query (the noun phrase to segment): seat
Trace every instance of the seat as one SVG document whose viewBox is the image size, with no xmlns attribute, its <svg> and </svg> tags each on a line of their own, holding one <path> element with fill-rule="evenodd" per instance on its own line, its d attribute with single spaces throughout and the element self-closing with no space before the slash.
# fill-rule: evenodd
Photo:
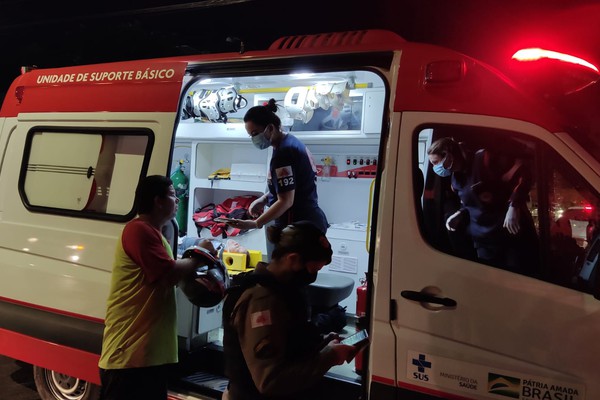
<svg viewBox="0 0 600 400">
<path fill-rule="evenodd" d="M 332 307 L 348 297 L 351 294 L 354 287 L 354 279 L 347 276 L 321 272 L 317 276 L 317 280 L 307 287 L 307 301 L 311 307 L 326 308 Z"/>
</svg>

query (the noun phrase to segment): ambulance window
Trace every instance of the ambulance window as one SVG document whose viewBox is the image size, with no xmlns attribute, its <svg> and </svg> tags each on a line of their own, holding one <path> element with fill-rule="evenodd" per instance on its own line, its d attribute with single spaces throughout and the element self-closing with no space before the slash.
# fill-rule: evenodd
<svg viewBox="0 0 600 400">
<path fill-rule="evenodd" d="M 571 167 L 546 145 L 530 137 L 513 132 L 487 128 L 447 125 L 420 128 L 415 138 L 416 161 L 414 167 L 415 202 L 422 235 L 435 249 L 475 262 L 548 281 L 565 287 L 580 288 L 578 276 L 589 243 L 594 235 L 598 219 L 599 197 Z"/>
<path fill-rule="evenodd" d="M 436 249 L 452 255 L 490 266 L 530 276 L 573 289 L 587 291 L 597 290 L 597 265 L 600 259 L 600 195 L 555 151 L 541 141 L 515 132 L 462 126 L 432 126 L 418 130 L 415 142 L 415 174 L 423 176 L 424 190 L 419 189 L 419 179 L 414 179 L 417 197 L 415 202 L 423 237 Z M 509 215 L 507 204 L 514 204 L 520 216 Z M 508 227 L 512 223 L 513 227 L 518 233 L 510 234 Z"/>
<path fill-rule="evenodd" d="M 598 252 L 593 250 L 598 238 L 600 196 L 562 157 L 552 150 L 548 150 L 547 157 L 543 160 L 548 179 L 547 187 L 540 190 L 538 194 L 547 196 L 547 207 L 540 207 L 540 211 L 547 210 L 539 216 L 540 229 L 548 232 L 548 242 L 542 247 L 545 256 L 544 268 L 542 272 L 544 279 L 560 285 L 587 291 L 596 283 L 590 280 L 590 275 L 596 267 L 597 259 L 592 256 Z"/>
<path fill-rule="evenodd" d="M 40 211 L 63 214 L 83 213 L 92 217 L 115 219 L 114 216 L 126 216 L 132 212 L 135 187 L 147 163 L 146 156 L 151 139 L 147 132 L 118 131 L 100 132 L 96 131 L 48 130 L 30 131 L 21 175 L 20 188 L 23 198 L 29 208 Z"/>
<path fill-rule="evenodd" d="M 536 269 L 537 253 L 535 247 L 537 232 L 532 217 L 534 206 L 531 201 L 530 192 L 533 185 L 534 168 L 532 144 L 518 140 L 512 132 L 475 127 L 446 125 L 427 127 L 418 133 L 415 149 L 418 153 L 415 171 L 420 170 L 424 177 L 424 188 L 422 200 L 422 232 L 434 247 L 454 255 L 502 268 L 529 274 Z M 529 243 L 522 249 L 511 249 L 510 255 L 506 251 L 513 243 L 503 226 L 507 211 L 507 204 L 511 201 L 518 205 L 520 213 L 528 216 L 527 221 L 521 221 L 524 227 L 522 244 Z M 429 159 L 429 151 L 436 164 L 435 171 Z"/>
</svg>

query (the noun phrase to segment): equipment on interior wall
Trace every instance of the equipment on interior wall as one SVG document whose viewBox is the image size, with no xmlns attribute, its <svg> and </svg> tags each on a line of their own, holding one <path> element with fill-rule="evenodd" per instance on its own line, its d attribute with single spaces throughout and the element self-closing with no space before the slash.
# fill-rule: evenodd
<svg viewBox="0 0 600 400">
<path fill-rule="evenodd" d="M 187 231 L 187 216 L 188 194 L 189 181 L 184 172 L 184 161 L 182 158 L 179 162 L 179 167 L 170 177 L 173 183 L 173 186 L 175 190 L 176 196 L 179 200 L 178 207 L 176 214 L 176 218 L 179 228 L 178 236 L 185 236 Z"/>
<path fill-rule="evenodd" d="M 254 200 L 258 198 L 256 195 L 240 195 L 228 198 L 219 204 L 210 203 L 194 211 L 193 218 L 194 222 L 198 230 L 198 236 L 202 237 L 202 229 L 209 229 L 212 236 L 221 236 L 224 238 L 245 233 L 246 231 L 228 225 L 225 219 L 251 219 L 248 209 Z"/>
<path fill-rule="evenodd" d="M 356 292 L 357 301 L 356 304 L 356 329 L 358 330 L 363 329 L 367 327 L 366 315 L 367 303 L 367 278 L 365 277 L 360 280 L 361 285 L 357 287 Z M 361 350 L 355 357 L 355 373 L 361 374 L 363 370 L 363 353 Z"/>
<path fill-rule="evenodd" d="M 228 118 L 226 114 L 235 112 L 246 107 L 248 103 L 246 99 L 240 95 L 234 86 L 227 86 L 217 90 L 205 89 L 189 93 L 185 98 L 182 111 L 182 119 L 188 119 L 192 117 L 206 119 L 211 122 L 221 122 L 226 123 Z"/>
</svg>

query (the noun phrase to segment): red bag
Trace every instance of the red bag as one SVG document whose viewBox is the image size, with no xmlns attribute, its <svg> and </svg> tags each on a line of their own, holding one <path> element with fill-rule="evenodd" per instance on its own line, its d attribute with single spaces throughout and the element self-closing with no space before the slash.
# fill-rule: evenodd
<svg viewBox="0 0 600 400">
<path fill-rule="evenodd" d="M 211 203 L 197 210 L 193 215 L 193 219 L 198 229 L 199 236 L 202 228 L 210 229 L 212 235 L 217 236 L 221 235 L 224 238 L 230 236 L 235 236 L 243 232 L 238 228 L 234 228 L 223 222 L 215 222 L 214 218 L 219 217 L 223 217 L 239 219 L 252 219 L 247 210 L 252 202 L 259 197 L 252 195 L 241 195 L 226 199 L 222 203 L 215 205 Z"/>
<path fill-rule="evenodd" d="M 216 216 L 215 211 L 216 207 L 214 203 L 210 203 L 200 208 L 195 210 L 193 217 L 194 222 L 197 227 L 199 232 L 203 228 L 211 228 L 215 224 L 214 219 Z"/>
</svg>

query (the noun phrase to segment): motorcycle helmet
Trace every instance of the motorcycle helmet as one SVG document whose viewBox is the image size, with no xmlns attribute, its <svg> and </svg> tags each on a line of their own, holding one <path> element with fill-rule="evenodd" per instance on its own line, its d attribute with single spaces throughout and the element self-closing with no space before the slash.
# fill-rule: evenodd
<svg viewBox="0 0 600 400">
<path fill-rule="evenodd" d="M 191 257 L 197 260 L 199 265 L 190 273 L 181 279 L 178 285 L 190 302 L 199 307 L 211 307 L 215 306 L 221 302 L 225 296 L 225 292 L 229 285 L 229 276 L 227 270 L 220 260 L 214 256 L 207 250 L 199 246 L 192 246 L 184 251 L 182 257 L 187 258 Z"/>
</svg>

